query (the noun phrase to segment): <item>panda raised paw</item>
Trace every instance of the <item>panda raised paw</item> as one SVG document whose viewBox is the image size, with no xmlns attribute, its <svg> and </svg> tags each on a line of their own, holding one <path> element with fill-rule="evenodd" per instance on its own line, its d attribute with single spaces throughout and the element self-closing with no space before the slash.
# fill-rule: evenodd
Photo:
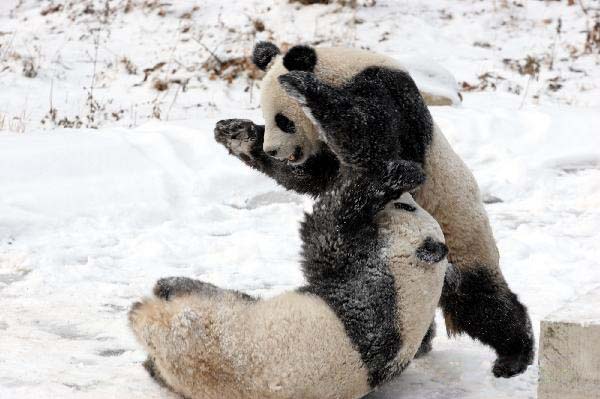
<svg viewBox="0 0 600 399">
<path fill-rule="evenodd" d="M 426 177 L 422 168 L 418 163 L 410 161 L 401 160 L 399 161 L 392 161 L 384 163 L 382 167 L 384 170 L 377 173 L 381 176 L 379 184 L 394 196 L 398 196 L 404 192 L 409 191 L 419 186 L 425 181 Z"/>
<path fill-rule="evenodd" d="M 218 121 L 214 129 L 214 136 L 216 141 L 228 149 L 229 153 L 241 159 L 247 163 L 251 163 L 254 152 L 262 150 L 262 146 L 264 130 L 262 126 L 255 125 L 252 121 L 245 119 L 228 119 Z"/>
</svg>

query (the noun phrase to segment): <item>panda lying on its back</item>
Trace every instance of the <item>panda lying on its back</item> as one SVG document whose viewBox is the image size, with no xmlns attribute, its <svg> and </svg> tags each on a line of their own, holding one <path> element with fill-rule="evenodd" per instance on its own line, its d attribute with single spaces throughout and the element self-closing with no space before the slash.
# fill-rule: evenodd
<svg viewBox="0 0 600 399">
<path fill-rule="evenodd" d="M 448 259 L 460 271 L 461 283 L 456 289 L 444 289 L 440 302 L 449 334 L 465 332 L 496 350 L 498 356 L 492 370 L 496 377 L 509 377 L 524 371 L 533 362 L 534 338 L 527 310 L 510 289 L 500 270 L 499 255 L 487 215 L 475 179 L 434 122 L 418 89 L 405 69 L 391 58 L 368 51 L 355 49 L 294 46 L 283 56 L 274 44 L 262 42 L 256 45 L 253 56 L 255 64 L 266 72 L 261 84 L 261 106 L 266 126 L 256 125 L 248 120 L 232 119 L 218 122 L 215 138 L 245 163 L 270 176 L 286 188 L 317 197 L 330 188 L 340 176 L 340 163 L 323 131 L 335 130 L 348 149 L 350 163 L 361 159 L 364 142 L 371 140 L 371 145 L 382 158 L 409 160 L 421 164 L 428 180 L 414 192 L 415 200 L 438 221 L 445 236 L 449 250 Z M 434 325 L 423 343 L 422 352 L 429 350 Z"/>
<path fill-rule="evenodd" d="M 406 161 L 391 161 L 378 155 L 377 148 L 363 148 L 365 157 L 354 161 L 354 151 L 348 152 L 347 142 L 336 134 L 327 136 L 338 157 L 343 160 L 342 177 L 316 201 L 312 214 L 307 214 L 301 227 L 303 267 L 307 282 L 306 287 L 265 300 L 260 300 L 232 290 L 225 290 L 204 282 L 183 278 L 160 279 L 154 290 L 155 297 L 133 305 L 130 315 L 131 328 L 150 355 L 147 368 L 158 381 L 189 398 L 257 398 L 342 399 L 358 398 L 402 371 L 413 358 L 434 316 L 446 272 L 446 248 L 441 230 L 433 218 L 416 204 L 408 192 L 423 182 L 424 176 L 418 164 Z"/>
</svg>

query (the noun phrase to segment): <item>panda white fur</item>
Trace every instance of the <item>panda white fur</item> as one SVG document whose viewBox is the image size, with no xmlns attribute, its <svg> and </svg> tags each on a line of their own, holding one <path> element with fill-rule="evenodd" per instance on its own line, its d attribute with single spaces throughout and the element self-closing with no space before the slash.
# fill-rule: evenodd
<svg viewBox="0 0 600 399">
<path fill-rule="evenodd" d="M 334 145 L 338 158 L 344 160 L 340 179 L 315 202 L 312 214 L 307 214 L 301 227 L 302 249 L 302 266 L 307 283 L 303 288 L 264 300 L 258 300 L 244 294 L 188 278 L 170 278 L 159 280 L 154 290 L 155 297 L 133 305 L 129 320 L 135 335 L 149 353 L 148 369 L 154 377 L 175 391 L 189 398 L 316 398 L 358 398 L 403 371 L 415 355 L 432 321 L 441 292 L 447 267 L 445 239 L 437 222 L 413 200 L 409 192 L 424 181 L 424 173 L 416 163 L 377 156 L 376 149 L 364 148 L 365 159 L 353 162 L 354 148 L 347 152 L 345 142 L 333 133 L 327 136 Z"/>
<path fill-rule="evenodd" d="M 509 377 L 524 371 L 533 361 L 534 339 L 527 310 L 510 289 L 501 273 L 497 248 L 475 179 L 461 159 L 453 150 L 432 118 L 421 95 L 408 73 L 391 58 L 364 50 L 299 46 L 292 47 L 284 56 L 273 43 L 260 42 L 255 46 L 253 57 L 255 64 L 266 72 L 261 85 L 261 103 L 265 125 L 256 125 L 249 120 L 231 119 L 218 122 L 214 138 L 245 163 L 270 176 L 286 188 L 317 197 L 328 190 L 340 176 L 340 161 L 333 152 L 323 132 L 331 129 L 344 131 L 349 145 L 374 139 L 379 152 L 421 164 L 427 176 L 427 182 L 413 193 L 417 202 L 437 220 L 443 230 L 449 249 L 449 261 L 460 271 L 461 283 L 458 287 L 444 290 L 440 301 L 449 334 L 466 333 L 495 349 L 498 356 L 492 371 L 497 377 Z M 355 159 L 363 156 L 357 149 Z"/>
</svg>

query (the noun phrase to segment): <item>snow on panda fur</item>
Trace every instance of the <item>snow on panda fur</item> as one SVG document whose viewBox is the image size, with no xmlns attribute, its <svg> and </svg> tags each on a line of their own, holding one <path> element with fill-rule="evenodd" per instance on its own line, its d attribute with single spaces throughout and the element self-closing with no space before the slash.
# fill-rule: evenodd
<svg viewBox="0 0 600 399">
<path fill-rule="evenodd" d="M 417 163 L 393 160 L 342 167 L 342 177 L 316 201 L 312 214 L 307 214 L 301 228 L 303 268 L 308 285 L 264 301 L 236 291 L 221 289 L 205 282 L 184 278 L 160 279 L 154 290 L 155 296 L 134 304 L 130 313 L 130 323 L 135 335 L 149 353 L 146 367 L 159 382 L 188 398 L 194 399 L 225 398 L 316 398 L 360 398 L 374 388 L 402 372 L 414 356 L 433 319 L 444 281 L 447 250 L 440 227 L 428 213 L 418 206 L 408 192 L 423 182 L 424 175 Z M 339 159 L 345 159 L 343 147 L 337 147 Z"/>
<path fill-rule="evenodd" d="M 252 167 L 270 176 L 286 188 L 317 197 L 330 188 L 340 176 L 340 163 L 323 133 L 329 130 L 343 131 L 349 146 L 366 138 L 373 138 L 378 151 L 393 158 L 413 161 L 422 165 L 427 176 L 425 184 L 414 192 L 415 200 L 439 222 L 449 247 L 449 259 L 461 273 L 461 284 L 455 289 L 445 289 L 440 302 L 449 334 L 466 333 L 493 348 L 498 356 L 492 370 L 496 377 L 509 377 L 523 372 L 533 361 L 534 338 L 527 310 L 508 286 L 500 270 L 499 256 L 491 228 L 473 175 L 451 147 L 431 116 L 415 84 L 407 72 L 391 58 L 363 50 L 338 48 L 293 47 L 283 56 L 273 43 L 260 42 L 255 48 L 253 56 L 255 64 L 266 72 L 261 85 L 261 103 L 265 125 L 256 125 L 249 120 L 231 119 L 218 122 L 214 137 L 233 154 Z M 353 161 L 363 156 L 357 150 Z"/>
</svg>

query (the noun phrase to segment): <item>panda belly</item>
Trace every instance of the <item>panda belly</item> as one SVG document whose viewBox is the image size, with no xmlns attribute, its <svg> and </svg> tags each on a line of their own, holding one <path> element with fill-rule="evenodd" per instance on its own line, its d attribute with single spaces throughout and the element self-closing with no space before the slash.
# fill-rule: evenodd
<svg viewBox="0 0 600 399">
<path fill-rule="evenodd" d="M 378 224 L 382 243 L 381 256 L 388 265 L 390 272 L 394 278 L 394 284 L 396 292 L 396 327 L 402 340 L 402 344 L 393 362 L 400 372 L 413 359 L 434 317 L 443 286 L 447 263 L 446 259 L 430 264 L 419 259 L 416 255 L 417 250 L 422 246 L 424 241 L 430 238 L 435 242 L 444 242 L 444 237 L 438 223 L 424 210 L 417 205 L 409 194 L 404 194 L 400 199 L 388 205 L 378 216 Z"/>
</svg>

